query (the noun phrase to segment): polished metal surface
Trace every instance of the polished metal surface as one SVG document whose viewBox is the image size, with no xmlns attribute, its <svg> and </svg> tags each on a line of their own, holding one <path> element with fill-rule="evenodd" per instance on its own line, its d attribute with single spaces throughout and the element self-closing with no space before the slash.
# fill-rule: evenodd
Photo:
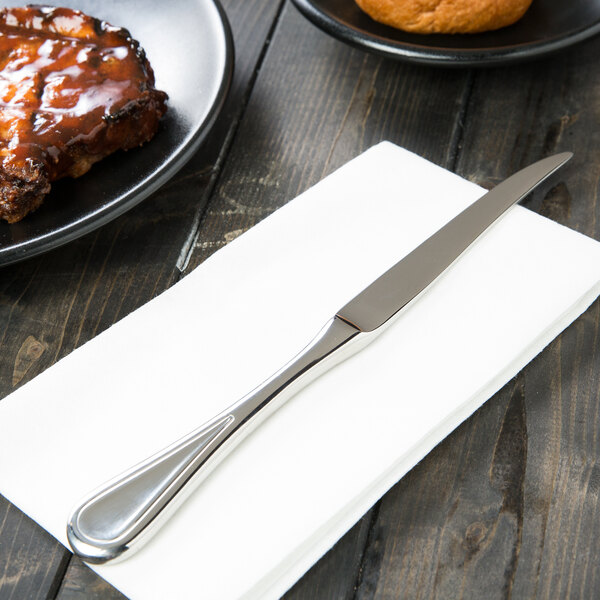
<svg viewBox="0 0 600 600">
<path fill-rule="evenodd" d="M 88 562 L 99 563 L 118 558 L 136 548 L 156 529 L 190 492 L 240 440 L 303 386 L 352 352 L 359 350 L 360 344 L 346 344 L 360 334 L 357 328 L 334 316 L 307 347 L 285 366 L 254 390 L 207 423 L 166 449 L 104 485 L 85 499 L 69 518 L 67 532 L 69 542 L 75 553 Z"/>
<path fill-rule="evenodd" d="M 483 232 L 514 204 L 522 199 L 573 156 L 567 152 L 548 157 L 527 167 L 508 178 L 463 211 L 376 280 L 341 309 L 337 315 L 353 324 L 362 331 L 372 331 L 382 325 L 429 285 L 467 249 Z"/>
<path fill-rule="evenodd" d="M 91 493 L 71 514 L 67 527 L 67 535 L 74 552 L 88 562 L 101 563 L 127 556 L 142 545 L 158 527 L 227 454 L 240 441 L 262 421 L 302 387 L 322 373 L 369 343 L 399 311 L 431 284 L 484 231 L 513 204 L 522 198 L 570 158 L 569 152 L 542 160 L 512 176 L 465 210 L 374 282 L 339 311 L 304 350 L 260 386 L 192 433 Z"/>
</svg>

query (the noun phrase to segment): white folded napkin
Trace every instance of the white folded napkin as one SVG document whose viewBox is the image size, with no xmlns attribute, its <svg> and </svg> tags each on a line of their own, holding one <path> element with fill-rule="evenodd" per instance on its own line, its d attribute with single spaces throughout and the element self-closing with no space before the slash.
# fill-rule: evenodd
<svg viewBox="0 0 600 600">
<path fill-rule="evenodd" d="M 276 598 L 289 588 L 375 501 L 454 428 L 503 385 L 591 303 L 600 291 L 600 244 L 518 206 L 480 239 L 418 302 L 372 344 L 304 389 L 249 437 L 212 474 L 145 548 L 124 562 L 94 568 L 100 575 L 133 599 L 206 598 L 215 599 Z M 390 143 L 382 143 L 361 155 L 212 256 L 186 278 L 0 402 L 0 491 L 64 544 L 67 515 L 80 498 L 106 480 L 171 443 L 249 391 L 304 347 L 338 308 L 482 193 L 482 189 Z"/>
</svg>

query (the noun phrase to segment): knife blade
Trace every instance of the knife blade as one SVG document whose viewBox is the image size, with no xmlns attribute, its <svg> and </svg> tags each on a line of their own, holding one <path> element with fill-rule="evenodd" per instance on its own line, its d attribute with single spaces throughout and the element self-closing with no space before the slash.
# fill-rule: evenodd
<svg viewBox="0 0 600 600">
<path fill-rule="evenodd" d="M 447 268 L 487 229 L 514 204 L 521 200 L 572 157 L 572 153 L 567 152 L 545 158 L 512 175 L 468 207 L 435 233 L 346 304 L 337 314 L 364 332 L 376 330 L 427 287 Z"/>
<path fill-rule="evenodd" d="M 266 381 L 218 415 L 170 446 L 101 486 L 82 500 L 72 512 L 67 523 L 67 537 L 74 552 L 88 562 L 101 563 L 124 558 L 140 548 L 193 490 L 244 437 L 302 387 L 331 367 L 368 344 L 399 315 L 408 304 L 415 301 L 485 231 L 514 204 L 520 200 L 571 158 L 572 153 L 562 153 L 539 161 L 510 177 L 468 207 L 374 281 L 336 313 L 306 348 Z"/>
</svg>

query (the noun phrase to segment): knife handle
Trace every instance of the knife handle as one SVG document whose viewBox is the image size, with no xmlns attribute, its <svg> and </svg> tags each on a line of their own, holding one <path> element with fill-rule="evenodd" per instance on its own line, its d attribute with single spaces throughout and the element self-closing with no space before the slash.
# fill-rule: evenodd
<svg viewBox="0 0 600 600">
<path fill-rule="evenodd" d="M 263 420 L 300 389 L 322 373 L 358 350 L 371 340 L 374 334 L 366 334 L 336 315 L 323 328 L 307 347 L 276 373 L 247 395 L 193 432 L 102 486 L 83 500 L 70 516 L 67 527 L 68 540 L 74 552 L 84 560 L 93 563 L 104 563 L 130 554 L 147 540 L 190 493 L 231 450 Z"/>
</svg>

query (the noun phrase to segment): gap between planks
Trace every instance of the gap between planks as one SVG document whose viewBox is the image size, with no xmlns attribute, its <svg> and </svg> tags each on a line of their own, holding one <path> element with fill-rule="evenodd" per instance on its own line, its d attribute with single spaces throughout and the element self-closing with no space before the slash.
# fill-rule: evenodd
<svg viewBox="0 0 600 600">
<path fill-rule="evenodd" d="M 183 244 L 176 263 L 176 273 L 173 284 L 181 279 L 190 261 L 201 229 L 203 218 L 210 206 L 211 198 L 219 180 L 225 161 L 244 115 L 256 81 L 262 66 L 274 33 L 280 21 L 286 0 L 279 0 L 279 5 L 272 23 L 266 36 L 253 73 L 249 80 L 241 100 L 240 105 L 233 118 L 233 123 L 229 128 L 214 166 L 204 196 L 208 200 L 195 214 L 189 233 Z"/>
</svg>

